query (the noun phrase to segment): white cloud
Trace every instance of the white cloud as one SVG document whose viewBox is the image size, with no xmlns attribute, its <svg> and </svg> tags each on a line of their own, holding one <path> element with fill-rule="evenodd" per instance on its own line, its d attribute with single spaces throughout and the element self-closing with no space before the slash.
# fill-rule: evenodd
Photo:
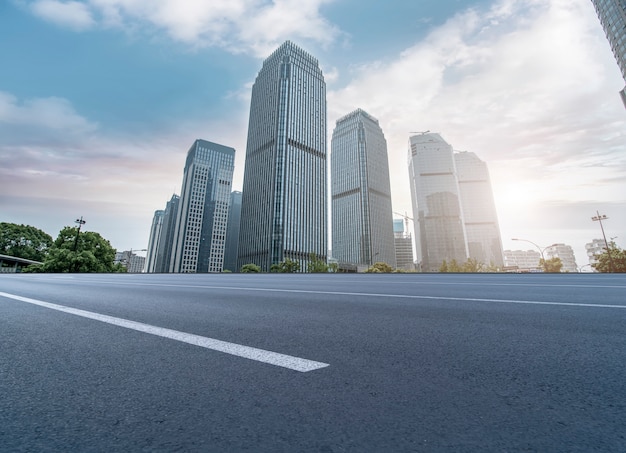
<svg viewBox="0 0 626 453">
<path fill-rule="evenodd" d="M 131 29 L 142 28 L 159 32 L 164 31 L 172 40 L 196 47 L 212 46 L 221 47 L 233 52 L 244 52 L 264 57 L 279 44 L 288 39 L 298 39 L 311 40 L 328 46 L 339 34 L 339 30 L 320 15 L 320 6 L 333 0 L 141 0 L 88 0 L 84 3 L 53 0 L 38 0 L 31 4 L 32 11 L 38 16 L 46 20 L 75 29 L 85 29 L 93 25 L 96 16 L 104 26 Z"/>
<path fill-rule="evenodd" d="M 77 1 L 41 0 L 37 0 L 30 5 L 32 12 L 41 18 L 61 26 L 67 27 L 71 29 L 80 31 L 90 28 L 96 24 L 87 5 L 81 2 Z"/>
</svg>

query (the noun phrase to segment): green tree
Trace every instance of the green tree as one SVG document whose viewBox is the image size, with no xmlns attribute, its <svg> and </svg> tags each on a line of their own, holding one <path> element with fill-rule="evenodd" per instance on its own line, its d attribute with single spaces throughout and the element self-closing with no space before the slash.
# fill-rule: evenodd
<svg viewBox="0 0 626 453">
<path fill-rule="evenodd" d="M 469 258 L 462 266 L 462 270 L 460 271 L 467 273 L 476 273 L 483 272 L 485 267 L 484 264 L 475 259 L 471 258 Z"/>
<path fill-rule="evenodd" d="M 602 273 L 608 273 L 612 271 L 616 273 L 626 273 L 626 250 L 618 248 L 614 242 L 609 242 L 610 261 L 609 258 L 606 248 L 603 253 L 594 255 L 598 262 L 592 265 L 595 270 Z"/>
<path fill-rule="evenodd" d="M 448 264 L 447 263 L 444 259 L 439 269 L 440 274 L 441 273 L 445 273 L 449 272 L 448 268 Z"/>
<path fill-rule="evenodd" d="M 52 245 L 53 241 L 52 237 L 43 231 L 35 227 L 27 225 L 2 222 L 0 225 L 0 253 L 3 254 L 36 261 L 43 261 L 49 249 Z"/>
<path fill-rule="evenodd" d="M 270 268 L 270 272 L 281 273 L 294 273 L 300 271 L 300 263 L 296 261 L 287 258 L 279 263 L 273 264 Z"/>
<path fill-rule="evenodd" d="M 545 260 L 540 258 L 540 267 L 547 273 L 560 273 L 563 265 L 561 259 L 559 257 L 555 257 Z"/>
<path fill-rule="evenodd" d="M 253 263 L 249 263 L 243 265 L 240 270 L 241 273 L 259 273 L 261 272 L 261 268 L 257 265 Z"/>
<path fill-rule="evenodd" d="M 306 272 L 311 273 L 328 273 L 329 268 L 325 260 L 323 260 L 315 254 L 311 254 L 308 261 L 307 266 Z"/>
<path fill-rule="evenodd" d="M 391 266 L 384 262 L 376 262 L 366 270 L 366 273 L 389 273 L 393 272 L 393 268 Z"/>
<path fill-rule="evenodd" d="M 125 272 L 124 266 L 114 263 L 116 250 L 111 245 L 108 240 L 104 239 L 99 233 L 87 231 L 77 235 L 77 229 L 69 226 L 62 229 L 59 235 L 50 248 L 44 260 L 42 265 L 30 266 L 28 270 L 34 272 L 69 272 L 90 273 Z"/>
</svg>

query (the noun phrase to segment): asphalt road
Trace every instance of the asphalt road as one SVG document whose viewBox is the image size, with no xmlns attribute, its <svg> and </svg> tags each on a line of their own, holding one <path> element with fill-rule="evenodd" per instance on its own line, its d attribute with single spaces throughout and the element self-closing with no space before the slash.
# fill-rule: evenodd
<svg viewBox="0 0 626 453">
<path fill-rule="evenodd" d="M 626 452 L 626 275 L 437 275 L 419 274 L 391 275 L 54 275 L 0 274 L 0 452 L 180 451 L 375 452 Z"/>
</svg>

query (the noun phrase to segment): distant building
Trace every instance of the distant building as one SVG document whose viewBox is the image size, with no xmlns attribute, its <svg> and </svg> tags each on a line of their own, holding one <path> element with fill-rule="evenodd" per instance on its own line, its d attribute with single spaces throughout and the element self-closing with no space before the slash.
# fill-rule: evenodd
<svg viewBox="0 0 626 453">
<path fill-rule="evenodd" d="M 176 273 L 190 273 L 221 272 L 223 268 L 229 201 L 233 176 L 235 149 L 201 139 L 194 142 L 187 155 L 174 235 L 174 245 L 169 269 Z"/>
<path fill-rule="evenodd" d="M 593 266 L 595 264 L 599 262 L 596 256 L 606 252 L 606 244 L 604 239 L 593 239 L 592 242 L 585 244 L 585 247 L 587 254 L 589 264 L 593 272 L 597 272 Z"/>
<path fill-rule="evenodd" d="M 459 152 L 454 154 L 455 164 L 460 195 L 469 257 L 481 263 L 502 268 L 503 264 L 503 258 L 501 238 L 494 198 L 487 165 L 472 152 Z"/>
<path fill-rule="evenodd" d="M 591 0 L 594 6 L 610 45 L 612 51 L 616 59 L 624 80 L 626 81 L 626 0 Z M 620 92 L 623 101 L 626 107 L 626 87 Z"/>
<path fill-rule="evenodd" d="M 242 192 L 238 191 L 231 191 L 230 202 L 225 249 L 224 265 L 224 269 L 232 272 L 236 272 L 240 269 L 237 268 L 237 260 L 239 236 L 241 212 L 242 200 Z"/>
<path fill-rule="evenodd" d="M 370 266 L 376 262 L 385 262 L 395 269 L 396 265 L 387 145 L 383 132 L 376 119 L 360 108 L 337 120 L 332 136 L 331 147 L 332 238 L 333 257 L 340 263 L 360 264 Z"/>
<path fill-rule="evenodd" d="M 312 254 L 327 261 L 327 175 L 326 85 L 318 60 L 288 40 L 271 54 L 263 63 L 252 88 L 244 177 L 237 268 L 250 262 L 259 265 L 263 271 L 269 271 L 271 265 L 288 259 L 300 262 L 300 267 L 304 272 Z"/>
<path fill-rule="evenodd" d="M 173 272 L 170 269 L 170 265 L 174 242 L 174 234 L 176 226 L 176 222 L 180 197 L 174 193 L 170 200 L 166 203 L 166 207 L 164 211 L 163 222 L 160 233 L 160 237 L 158 241 L 157 257 L 152 272 L 161 273 Z"/>
<path fill-rule="evenodd" d="M 415 271 L 415 266 L 413 258 L 413 251 L 411 234 L 407 227 L 405 231 L 405 221 L 402 219 L 393 219 L 394 241 L 396 256 L 396 268 L 401 270 L 410 271 Z"/>
<path fill-rule="evenodd" d="M 147 254 L 145 264 L 144 272 L 153 273 L 156 265 L 156 263 L 163 222 L 165 211 L 163 210 L 157 210 L 154 214 L 152 225 L 150 233 Z"/>
<path fill-rule="evenodd" d="M 546 260 L 554 258 L 559 258 L 563 265 L 560 272 L 571 272 L 575 273 L 578 272 L 578 268 L 576 262 L 573 250 L 571 246 L 563 244 L 553 244 L 545 249 L 544 254 Z"/>
<path fill-rule="evenodd" d="M 126 267 L 128 273 L 140 273 L 144 270 L 146 258 L 142 256 L 139 256 L 132 252 L 132 249 L 127 251 L 117 252 L 113 263 L 119 263 Z"/>
<path fill-rule="evenodd" d="M 443 262 L 454 260 L 462 264 L 468 259 L 468 254 L 461 205 L 461 200 L 452 147 L 437 133 L 421 133 L 410 137 L 408 160 L 416 243 L 417 260 L 423 272 L 438 272 Z"/>
<path fill-rule="evenodd" d="M 504 250 L 504 265 L 506 269 L 515 271 L 516 270 L 523 272 L 537 272 L 542 270 L 540 263 L 541 257 L 540 252 L 533 250 L 528 250 L 524 251 L 520 250 Z"/>
</svg>

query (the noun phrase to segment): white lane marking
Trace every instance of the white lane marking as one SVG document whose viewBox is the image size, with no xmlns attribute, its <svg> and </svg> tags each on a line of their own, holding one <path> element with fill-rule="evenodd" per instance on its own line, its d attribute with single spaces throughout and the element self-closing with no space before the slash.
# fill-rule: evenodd
<svg viewBox="0 0 626 453">
<path fill-rule="evenodd" d="M 193 285 L 154 283 L 125 282 L 92 280 L 93 283 L 103 283 L 130 286 L 141 286 L 164 287 L 187 288 L 210 289 L 234 290 L 268 292 L 301 293 L 308 294 L 341 295 L 371 297 L 379 297 L 413 299 L 434 300 L 467 301 L 474 302 L 502 303 L 532 305 L 544 305 L 599 308 L 609 308 L 626 309 L 626 305 L 579 303 L 520 300 L 478 298 L 468 298 L 441 296 L 407 295 L 399 294 L 366 293 L 354 292 L 307 290 L 250 287 L 238 287 L 207 285 Z"/>
<path fill-rule="evenodd" d="M 133 321 L 51 303 L 6 293 L 0 291 L 0 296 L 83 317 L 141 332 L 150 334 L 237 356 L 301 372 L 311 371 L 330 366 L 328 364 L 247 346 L 237 344 L 201 336 Z"/>
</svg>

